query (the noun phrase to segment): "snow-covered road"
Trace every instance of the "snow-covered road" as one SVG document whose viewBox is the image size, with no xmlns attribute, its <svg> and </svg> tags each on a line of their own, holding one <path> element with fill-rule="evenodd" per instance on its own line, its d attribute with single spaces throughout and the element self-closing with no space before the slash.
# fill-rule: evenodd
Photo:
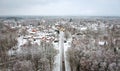
<svg viewBox="0 0 120 71">
<path fill-rule="evenodd" d="M 59 43 L 60 53 L 60 71 L 65 71 L 65 67 L 64 56 L 64 32 L 62 31 L 60 31 L 59 39 Z"/>
<path fill-rule="evenodd" d="M 55 59 L 53 71 L 60 71 L 60 49 L 58 43 L 54 43 L 55 50 L 56 49 L 59 51 L 57 55 L 56 54 Z"/>
<path fill-rule="evenodd" d="M 66 52 L 68 49 L 69 47 L 70 49 L 71 44 L 70 46 L 72 39 L 70 39 L 72 38 L 68 39 L 67 43 L 64 43 L 64 55 L 65 67 L 65 71 L 71 71 L 69 62 L 68 61 Z"/>
<path fill-rule="evenodd" d="M 59 38 L 59 42 L 58 43 L 54 43 L 55 47 L 55 50 L 56 48 L 59 52 L 55 57 L 55 59 L 53 71 L 62 71 L 62 49 L 64 46 L 64 37 L 63 39 L 64 35 L 64 32 L 60 31 Z"/>
<path fill-rule="evenodd" d="M 55 58 L 55 62 L 54 65 L 55 63 L 53 70 L 54 71 L 70 71 L 70 66 L 68 61 L 67 60 L 67 56 L 66 52 L 68 48 L 69 46 L 70 48 L 70 45 L 71 39 L 68 40 L 67 43 L 64 43 L 64 39 L 65 41 L 64 36 L 64 32 L 62 31 L 60 31 L 59 38 L 59 42 L 54 44 L 56 49 L 58 49 L 59 53 L 58 53 Z M 64 62 L 64 63 L 63 64 L 63 62 Z"/>
</svg>

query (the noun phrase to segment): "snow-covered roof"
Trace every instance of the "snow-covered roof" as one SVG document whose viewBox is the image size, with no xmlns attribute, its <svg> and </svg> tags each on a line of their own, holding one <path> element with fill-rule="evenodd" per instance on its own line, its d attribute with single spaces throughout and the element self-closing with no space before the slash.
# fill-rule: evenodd
<svg viewBox="0 0 120 71">
<path fill-rule="evenodd" d="M 104 41 L 99 41 L 98 44 L 100 45 L 104 45 L 108 42 Z"/>
</svg>

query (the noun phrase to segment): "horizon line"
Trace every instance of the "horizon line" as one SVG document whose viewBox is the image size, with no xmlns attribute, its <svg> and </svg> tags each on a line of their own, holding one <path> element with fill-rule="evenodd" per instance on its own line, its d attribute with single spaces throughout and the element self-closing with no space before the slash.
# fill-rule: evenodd
<svg viewBox="0 0 120 71">
<path fill-rule="evenodd" d="M 23 16 L 37 16 L 35 17 L 40 16 L 50 16 L 53 17 L 51 16 L 56 17 L 120 17 L 118 14 L 118 16 L 114 15 L 0 15 L 0 17 L 10 17 Z"/>
</svg>

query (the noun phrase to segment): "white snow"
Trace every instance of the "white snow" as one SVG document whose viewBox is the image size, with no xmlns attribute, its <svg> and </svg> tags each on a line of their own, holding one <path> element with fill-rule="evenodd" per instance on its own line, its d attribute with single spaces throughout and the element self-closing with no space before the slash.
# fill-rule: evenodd
<svg viewBox="0 0 120 71">
<path fill-rule="evenodd" d="M 79 29 L 83 31 L 87 30 L 87 27 L 82 27 Z"/>
<path fill-rule="evenodd" d="M 10 49 L 8 52 L 9 57 L 10 56 L 15 54 L 15 51 L 14 51 Z"/>
<path fill-rule="evenodd" d="M 21 37 L 20 37 L 16 40 L 18 40 L 18 49 L 16 51 L 17 53 L 21 52 L 21 45 L 25 44 L 27 41 L 25 38 L 24 40 L 22 35 Z"/>
<path fill-rule="evenodd" d="M 61 62 L 62 54 L 62 48 L 63 40 L 62 42 L 63 38 L 62 38 L 64 33 L 62 32 L 60 32 L 58 45 L 57 43 L 54 44 L 56 49 L 60 52 L 56 55 L 54 65 L 53 71 L 61 71 L 62 67 L 61 69 L 62 65 L 62 60 Z"/>
<path fill-rule="evenodd" d="M 55 59 L 53 71 L 60 71 L 60 52 L 58 52 L 58 53 L 55 57 Z M 59 48 L 57 47 L 59 46 L 55 47 L 55 48 Z M 60 49 L 61 48 L 57 49 L 60 50 Z M 58 45 L 58 44 L 57 43 L 57 45 Z"/>
<path fill-rule="evenodd" d="M 67 60 L 67 56 L 66 52 L 67 50 L 70 46 L 72 39 L 73 38 L 68 39 L 67 43 L 64 43 L 64 33 L 65 32 L 61 31 L 60 30 L 59 41 L 58 43 L 54 43 L 55 49 L 58 49 L 59 53 L 56 55 L 55 59 L 55 63 L 53 71 L 61 71 L 62 69 L 62 52 L 64 55 L 65 67 L 65 71 L 70 71 L 70 66 L 68 61 Z"/>
<path fill-rule="evenodd" d="M 98 44 L 100 45 L 104 45 L 106 43 L 103 41 L 99 41 Z"/>
<path fill-rule="evenodd" d="M 69 38 L 67 41 L 67 43 L 64 43 L 64 54 L 65 66 L 65 71 L 72 71 L 70 69 L 70 65 L 68 61 L 66 51 L 67 53 L 68 48 L 70 48 L 72 46 L 70 45 L 72 41 L 72 38 Z"/>
</svg>

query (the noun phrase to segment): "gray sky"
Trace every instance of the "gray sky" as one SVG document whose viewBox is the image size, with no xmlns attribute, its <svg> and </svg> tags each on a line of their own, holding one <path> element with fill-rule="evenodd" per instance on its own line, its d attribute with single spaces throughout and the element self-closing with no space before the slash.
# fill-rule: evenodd
<svg viewBox="0 0 120 71">
<path fill-rule="evenodd" d="M 0 0 L 0 15 L 41 15 L 50 16 L 48 15 L 53 16 L 120 16 L 120 0 Z"/>
</svg>

